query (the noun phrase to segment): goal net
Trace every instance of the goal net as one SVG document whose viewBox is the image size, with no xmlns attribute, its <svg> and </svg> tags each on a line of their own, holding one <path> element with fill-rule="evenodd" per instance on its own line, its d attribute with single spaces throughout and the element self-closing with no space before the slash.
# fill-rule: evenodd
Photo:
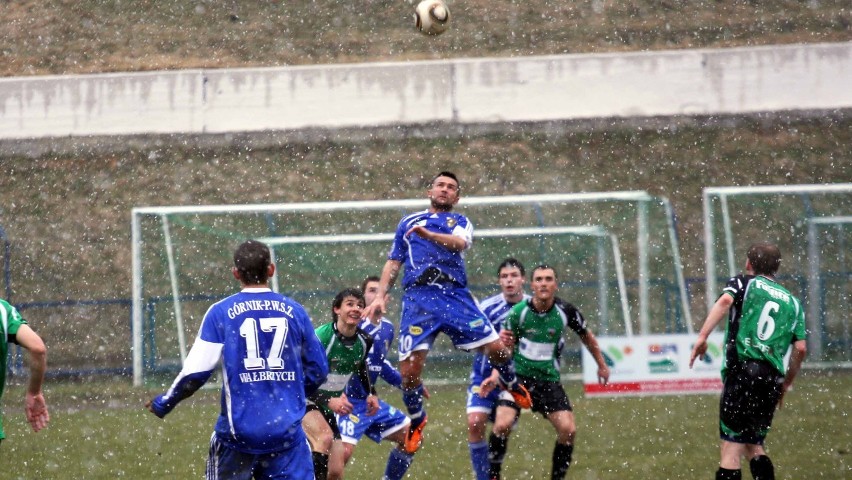
<svg viewBox="0 0 852 480">
<path fill-rule="evenodd" d="M 752 242 L 766 240 L 778 244 L 783 255 L 778 280 L 803 300 L 808 330 L 809 364 L 824 362 L 833 365 L 852 366 L 852 345 L 850 341 L 850 322 L 846 313 L 852 287 L 852 260 L 849 256 L 852 234 L 852 183 L 838 184 L 704 188 L 704 210 L 706 257 L 706 302 L 709 309 L 727 278 L 740 272 L 744 268 L 746 251 Z"/>
<path fill-rule="evenodd" d="M 366 276 L 380 274 L 398 222 L 407 213 L 429 207 L 426 200 L 408 200 L 251 205 L 136 207 L 132 214 L 133 280 L 133 337 L 134 383 L 138 385 L 162 372 L 171 375 L 179 368 L 209 304 L 237 291 L 230 270 L 234 248 L 245 239 L 256 238 L 271 246 L 277 271 L 271 287 L 303 303 L 317 326 L 331 320 L 331 298 L 342 288 L 359 285 Z M 560 271 L 560 295 L 578 306 L 599 334 L 624 335 L 689 331 L 691 327 L 671 210 L 667 201 L 641 192 L 606 192 L 602 193 L 463 198 L 457 208 L 474 222 L 474 247 L 465 254 L 471 292 L 480 299 L 498 293 L 496 266 L 507 257 L 519 258 L 528 268 L 546 262 Z M 446 339 L 436 343 L 430 362 L 459 359 Z M 443 376 L 465 381 L 470 362 L 448 361 Z M 398 290 L 393 290 L 389 318 L 398 323 Z M 579 344 L 575 354 L 579 366 Z M 434 367 L 429 374 L 440 374 Z"/>
</svg>

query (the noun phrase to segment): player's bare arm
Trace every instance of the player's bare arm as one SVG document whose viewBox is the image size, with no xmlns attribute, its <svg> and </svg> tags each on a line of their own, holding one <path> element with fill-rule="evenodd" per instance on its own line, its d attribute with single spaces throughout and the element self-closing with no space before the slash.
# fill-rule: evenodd
<svg viewBox="0 0 852 480">
<path fill-rule="evenodd" d="M 386 312 L 386 304 L 387 294 L 393 286 L 397 278 L 402 266 L 402 262 L 395 260 L 387 260 L 382 270 L 377 294 L 373 302 L 364 309 L 363 315 L 365 318 L 376 319 Z"/>
<path fill-rule="evenodd" d="M 598 370 L 597 374 L 599 383 L 603 385 L 607 385 L 610 374 L 610 371 L 604 360 L 599 344 L 592 332 L 587 331 L 586 334 L 580 337 L 582 342 L 592 355 L 598 365 Z"/>
<path fill-rule="evenodd" d="M 467 248 L 467 242 L 462 238 L 458 236 L 450 234 L 444 234 L 430 231 L 422 226 L 418 225 L 413 227 L 406 232 L 406 236 L 414 234 L 445 247 L 450 250 L 456 252 L 461 252 Z"/>
<path fill-rule="evenodd" d="M 782 387 L 781 393 L 778 404 L 778 408 L 782 408 L 785 393 L 791 388 L 795 378 L 800 370 L 803 361 L 807 353 L 806 340 L 796 340 L 793 344 L 789 363 Z"/>
<path fill-rule="evenodd" d="M 707 339 L 712 332 L 716 327 L 728 313 L 734 300 L 732 296 L 727 294 L 722 294 L 711 309 L 699 333 L 698 337 L 691 353 L 689 366 L 692 368 L 696 357 L 703 359 L 707 349 Z"/>
<path fill-rule="evenodd" d="M 25 411 L 26 417 L 32 428 L 36 432 L 46 427 L 49 421 L 49 415 L 43 394 L 42 387 L 47 364 L 46 359 L 46 347 L 42 340 L 28 325 L 22 324 L 16 335 L 16 342 L 27 350 L 30 358 L 30 376 L 25 401 Z"/>
</svg>

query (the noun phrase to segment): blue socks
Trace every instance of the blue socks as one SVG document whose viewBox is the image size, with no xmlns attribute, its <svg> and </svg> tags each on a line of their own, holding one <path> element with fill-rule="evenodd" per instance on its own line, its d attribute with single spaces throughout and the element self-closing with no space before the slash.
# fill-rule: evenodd
<svg viewBox="0 0 852 480">
<path fill-rule="evenodd" d="M 403 389 L 403 402 L 407 409 L 409 418 L 411 419 L 411 427 L 414 428 L 421 422 L 425 412 L 423 404 L 423 396 L 424 388 L 422 383 L 412 390 Z"/>
<path fill-rule="evenodd" d="M 413 454 L 408 454 L 397 448 L 391 450 L 388 460 L 383 480 L 401 480 L 406 473 L 413 460 Z"/>
<path fill-rule="evenodd" d="M 476 443 L 469 443 L 470 456 L 474 472 L 477 480 L 489 480 L 489 465 L 490 467 L 489 456 L 488 443 L 484 441 L 481 441 Z"/>
</svg>

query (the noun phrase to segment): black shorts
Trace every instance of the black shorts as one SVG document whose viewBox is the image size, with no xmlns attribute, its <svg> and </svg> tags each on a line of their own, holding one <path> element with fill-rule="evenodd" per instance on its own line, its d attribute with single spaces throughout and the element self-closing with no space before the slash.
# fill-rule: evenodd
<svg viewBox="0 0 852 480">
<path fill-rule="evenodd" d="M 326 407 L 322 407 L 310 402 L 306 406 L 306 413 L 315 410 L 321 413 L 328 424 L 332 431 L 334 440 L 341 440 L 341 436 L 339 428 L 337 423 L 335 414 L 330 409 Z"/>
<path fill-rule="evenodd" d="M 761 445 L 769 431 L 777 404 L 781 394 L 784 377 L 771 364 L 761 361 L 746 361 L 730 369 L 726 377 L 720 404 L 720 438 L 730 442 Z"/>
<path fill-rule="evenodd" d="M 569 399 L 561 383 L 549 381 L 541 381 L 528 377 L 518 375 L 517 377 L 520 383 L 529 391 L 532 401 L 531 411 L 540 413 L 544 416 L 557 411 L 572 411 L 573 409 Z"/>
</svg>

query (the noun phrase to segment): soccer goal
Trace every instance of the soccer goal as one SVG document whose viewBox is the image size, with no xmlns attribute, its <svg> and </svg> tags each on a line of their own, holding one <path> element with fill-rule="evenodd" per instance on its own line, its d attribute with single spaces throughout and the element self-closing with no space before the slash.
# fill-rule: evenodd
<svg viewBox="0 0 852 480">
<path fill-rule="evenodd" d="M 850 340 L 850 322 L 847 315 L 849 298 L 852 291 L 852 266 L 849 257 L 852 223 L 852 183 L 835 184 L 705 188 L 703 193 L 706 255 L 706 301 L 708 310 L 719 294 L 720 284 L 743 269 L 747 247 L 755 241 L 768 240 L 778 244 L 783 254 L 779 280 L 804 302 L 809 335 L 809 364 L 824 362 L 830 365 L 852 367 L 852 344 Z"/>
<path fill-rule="evenodd" d="M 426 199 L 381 201 L 207 206 L 139 207 L 132 211 L 134 384 L 139 385 L 152 374 L 175 371 L 182 363 L 190 336 L 194 336 L 203 314 L 212 302 L 236 291 L 230 272 L 234 247 L 247 238 L 261 239 L 272 247 L 278 274 L 272 280 L 273 288 L 303 303 L 317 325 L 331 320 L 330 301 L 339 289 L 360 284 L 364 276 L 380 274 L 396 226 L 403 215 L 428 206 Z M 463 198 L 457 208 L 474 222 L 474 246 L 466 255 L 470 288 L 480 299 L 496 293 L 496 267 L 505 257 L 516 257 L 530 268 L 540 263 L 552 264 L 560 271 L 561 295 L 582 309 L 597 332 L 630 336 L 637 327 L 640 333 L 666 333 L 692 330 L 671 210 L 667 201 L 643 192 L 604 192 L 596 193 Z M 392 304 L 390 316 L 395 322 L 399 309 Z"/>
</svg>

